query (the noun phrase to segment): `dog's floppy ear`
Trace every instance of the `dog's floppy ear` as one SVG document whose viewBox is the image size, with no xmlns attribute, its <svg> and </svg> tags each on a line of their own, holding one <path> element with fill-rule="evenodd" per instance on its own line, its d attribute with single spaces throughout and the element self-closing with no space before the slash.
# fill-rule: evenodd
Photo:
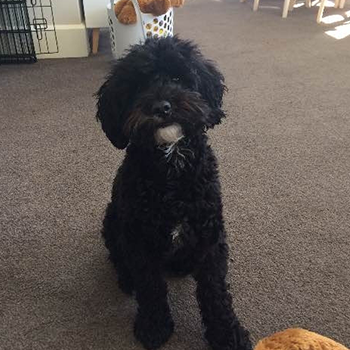
<svg viewBox="0 0 350 350">
<path fill-rule="evenodd" d="M 176 35 L 172 39 L 185 61 L 188 65 L 196 80 L 195 83 L 195 89 L 200 93 L 202 97 L 207 103 L 211 109 L 211 112 L 205 122 L 207 127 L 211 128 L 220 123 L 225 114 L 221 108 L 223 96 L 227 89 L 224 83 L 224 77 L 213 62 L 204 58 L 196 44 L 190 41 L 179 39 Z"/>
<path fill-rule="evenodd" d="M 112 72 L 96 94 L 98 99 L 97 106 L 97 119 L 101 122 L 102 128 L 106 135 L 114 146 L 119 149 L 123 149 L 128 145 L 129 137 L 124 133 L 123 128 L 127 118 L 130 101 L 132 97 L 133 87 L 132 81 L 128 80 L 126 76 L 127 72 L 123 68 L 123 61 L 121 60 L 116 63 Z"/>
<path fill-rule="evenodd" d="M 207 127 L 213 127 L 221 122 L 221 120 L 225 115 L 222 109 L 222 101 L 224 93 L 227 89 L 224 83 L 224 78 L 220 71 L 216 67 L 213 61 L 205 60 L 201 54 L 196 61 L 196 66 L 198 81 L 198 89 L 203 98 L 204 98 L 212 110 L 210 114 L 207 119 Z"/>
</svg>

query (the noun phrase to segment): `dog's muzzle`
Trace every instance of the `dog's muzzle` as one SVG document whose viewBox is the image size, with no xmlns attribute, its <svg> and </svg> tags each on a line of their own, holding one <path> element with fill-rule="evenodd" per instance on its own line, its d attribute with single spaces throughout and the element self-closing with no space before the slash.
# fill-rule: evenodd
<svg viewBox="0 0 350 350">
<path fill-rule="evenodd" d="M 177 142 L 184 137 L 181 126 L 180 125 L 175 123 L 171 125 L 157 129 L 155 133 L 155 139 L 158 145 L 169 144 L 173 144 Z"/>
</svg>

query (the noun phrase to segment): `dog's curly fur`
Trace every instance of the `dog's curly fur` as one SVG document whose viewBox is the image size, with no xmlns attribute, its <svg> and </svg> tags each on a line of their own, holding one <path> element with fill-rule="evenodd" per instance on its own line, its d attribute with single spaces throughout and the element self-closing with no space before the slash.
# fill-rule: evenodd
<svg viewBox="0 0 350 350">
<path fill-rule="evenodd" d="M 213 350 L 245 350 L 251 348 L 248 333 L 241 325 L 232 309 L 232 298 L 228 291 L 226 282 L 228 249 L 225 239 L 221 195 L 216 158 L 207 142 L 206 130 L 218 124 L 224 116 L 222 109 L 222 99 L 225 89 L 223 77 L 211 61 L 205 60 L 194 43 L 174 37 L 156 40 L 149 40 L 143 45 L 135 45 L 125 57 L 117 61 L 111 74 L 98 92 L 97 116 L 105 133 L 115 147 L 121 149 L 127 148 L 125 158 L 117 173 L 112 192 L 112 199 L 107 208 L 102 233 L 112 261 L 117 271 L 119 287 L 127 294 L 135 292 L 138 308 L 134 329 L 135 336 L 148 349 L 156 349 L 171 337 L 174 326 L 167 300 L 167 287 L 164 277 L 165 272 L 177 275 L 192 274 L 197 283 L 197 296 L 205 329 L 206 338 Z M 170 143 L 158 143 L 156 135 L 161 129 L 176 126 L 175 132 L 183 134 Z M 152 108 L 158 101 L 168 101 L 171 105 L 171 113 L 159 114 L 152 112 Z"/>
</svg>

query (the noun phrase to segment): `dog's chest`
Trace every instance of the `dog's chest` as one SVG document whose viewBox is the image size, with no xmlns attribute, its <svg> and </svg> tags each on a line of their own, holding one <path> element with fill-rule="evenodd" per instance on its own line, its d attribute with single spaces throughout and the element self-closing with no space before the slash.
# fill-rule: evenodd
<svg viewBox="0 0 350 350">
<path fill-rule="evenodd" d="M 162 172 L 164 172 L 168 179 L 177 178 L 193 170 L 193 164 L 195 161 L 195 153 L 188 144 L 186 140 L 182 139 L 180 141 L 172 144 L 158 146 L 158 164 Z"/>
<path fill-rule="evenodd" d="M 176 248 L 181 245 L 181 231 L 182 227 L 181 224 L 178 224 L 173 230 L 171 233 L 171 244 L 173 249 Z"/>
<path fill-rule="evenodd" d="M 193 182 L 193 176 L 183 176 L 174 180 L 172 177 L 168 178 L 163 188 L 161 199 L 161 204 L 166 210 L 168 212 L 176 216 L 183 217 L 190 208 L 196 198 L 196 185 L 194 180 Z"/>
</svg>

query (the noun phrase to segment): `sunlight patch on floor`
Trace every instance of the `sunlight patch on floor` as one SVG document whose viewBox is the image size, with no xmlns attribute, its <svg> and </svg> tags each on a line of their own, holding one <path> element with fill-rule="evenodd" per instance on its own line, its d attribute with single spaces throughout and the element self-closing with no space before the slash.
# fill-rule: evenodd
<svg viewBox="0 0 350 350">
<path fill-rule="evenodd" d="M 323 17 L 321 21 L 321 22 L 326 24 L 330 24 L 343 21 L 345 18 L 343 16 L 339 15 L 332 15 L 324 17 Z"/>
<path fill-rule="evenodd" d="M 305 6 L 305 1 L 303 1 L 301 2 L 295 3 L 293 7 L 294 8 L 299 8 Z M 316 4 L 319 8 L 320 2 L 320 0 L 315 0 L 311 2 L 311 7 L 314 7 Z M 327 1 L 326 3 L 326 7 L 334 7 L 334 1 Z"/>
<path fill-rule="evenodd" d="M 339 22 L 341 22 L 348 19 L 350 16 L 350 11 L 346 11 L 344 14 L 344 15 L 337 14 L 335 15 L 324 16 L 321 21 L 322 23 L 327 24 L 331 24 Z M 346 23 L 341 23 L 344 24 Z"/>
<path fill-rule="evenodd" d="M 325 4 L 325 7 L 334 7 L 335 3 L 334 5 L 334 1 L 331 1 L 327 0 Z M 319 3 L 318 6 L 320 5 Z"/>
<path fill-rule="evenodd" d="M 278 6 L 268 5 L 262 5 L 260 6 L 259 7 L 259 8 L 264 9 L 275 9 L 279 10 L 282 8 Z"/>
<path fill-rule="evenodd" d="M 338 40 L 343 39 L 349 36 L 350 36 L 350 23 L 348 23 L 338 26 L 335 27 L 334 30 L 331 30 L 324 32 L 328 35 Z"/>
</svg>

